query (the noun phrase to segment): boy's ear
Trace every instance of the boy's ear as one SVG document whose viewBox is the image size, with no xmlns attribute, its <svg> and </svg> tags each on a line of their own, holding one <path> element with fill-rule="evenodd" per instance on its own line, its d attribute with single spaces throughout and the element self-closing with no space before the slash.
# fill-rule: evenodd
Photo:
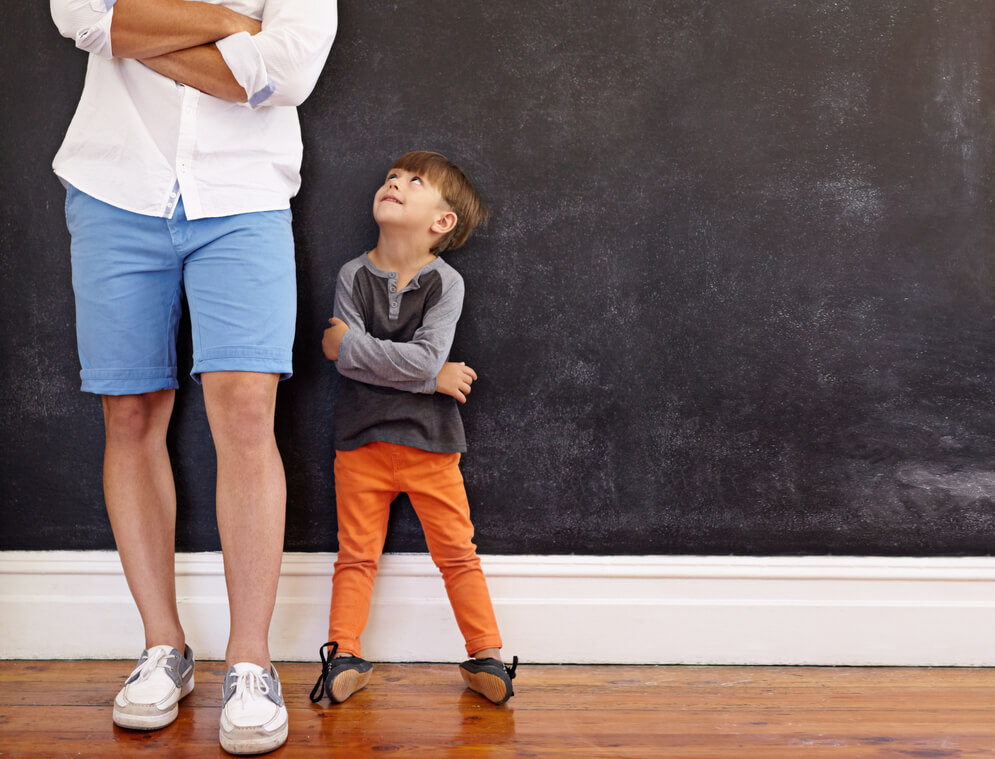
<svg viewBox="0 0 995 759">
<path fill-rule="evenodd" d="M 458 221 L 458 218 L 454 211 L 449 210 L 441 214 L 435 221 L 431 227 L 431 231 L 440 234 L 446 234 L 454 229 Z"/>
</svg>

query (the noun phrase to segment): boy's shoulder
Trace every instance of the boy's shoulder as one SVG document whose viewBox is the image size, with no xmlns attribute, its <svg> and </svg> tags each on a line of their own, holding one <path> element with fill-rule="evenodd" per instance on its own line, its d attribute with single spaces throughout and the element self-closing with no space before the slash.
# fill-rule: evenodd
<svg viewBox="0 0 995 759">
<path fill-rule="evenodd" d="M 453 267 L 441 258 L 437 257 L 433 262 L 423 268 L 416 277 L 416 287 L 419 289 L 427 287 L 429 292 L 437 293 L 436 297 L 442 297 L 450 301 L 457 301 L 462 302 L 465 296 L 465 285 L 462 275 Z"/>
<path fill-rule="evenodd" d="M 365 263 L 369 260 L 366 252 L 365 252 L 344 263 L 339 270 L 339 276 L 340 278 L 354 275 L 358 270 L 364 267 Z"/>
<path fill-rule="evenodd" d="M 433 271 L 437 271 L 440 275 L 444 282 L 463 284 L 463 279 L 461 274 L 453 267 L 441 257 L 437 257 L 434 261 L 424 268 L 422 272 Z"/>
</svg>

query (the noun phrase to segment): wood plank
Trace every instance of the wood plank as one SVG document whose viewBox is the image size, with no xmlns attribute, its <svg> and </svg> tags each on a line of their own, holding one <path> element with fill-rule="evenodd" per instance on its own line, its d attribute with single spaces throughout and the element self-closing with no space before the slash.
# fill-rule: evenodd
<svg viewBox="0 0 995 759">
<path fill-rule="evenodd" d="M 995 756 L 995 670 L 840 668 L 521 666 L 516 683 L 517 696 L 499 708 L 465 689 L 454 665 L 376 665 L 370 686 L 342 705 L 311 704 L 307 696 L 319 669 L 316 663 L 278 663 L 292 723 L 288 744 L 275 755 L 287 758 L 337 755 L 349 757 L 556 757 L 708 759 L 792 759 L 827 756 L 878 759 Z M 132 667 L 133 662 L 0 662 L 0 757 L 131 757 L 140 748 L 145 756 L 226 756 L 217 743 L 223 664 L 198 662 L 196 690 L 182 702 L 179 719 L 166 729 L 148 734 L 121 730 L 111 724 L 111 700 Z"/>
</svg>

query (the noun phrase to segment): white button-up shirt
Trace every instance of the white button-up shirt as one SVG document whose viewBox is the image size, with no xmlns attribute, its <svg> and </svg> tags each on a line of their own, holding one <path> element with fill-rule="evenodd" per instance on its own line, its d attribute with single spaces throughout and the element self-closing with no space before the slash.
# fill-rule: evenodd
<svg viewBox="0 0 995 759">
<path fill-rule="evenodd" d="M 231 103 L 175 82 L 132 59 L 112 56 L 111 25 L 115 0 L 50 0 L 52 16 L 61 33 L 90 54 L 81 101 L 52 167 L 61 180 L 108 204 L 145 215 L 170 217 L 181 194 L 188 219 L 288 208 L 300 185 L 302 146 L 296 107 L 311 93 L 332 45 L 337 25 L 336 0 L 206 0 L 262 21 L 262 32 L 253 36 L 244 32 L 221 39 L 216 44 L 236 80 L 246 91 L 248 103 Z"/>
</svg>

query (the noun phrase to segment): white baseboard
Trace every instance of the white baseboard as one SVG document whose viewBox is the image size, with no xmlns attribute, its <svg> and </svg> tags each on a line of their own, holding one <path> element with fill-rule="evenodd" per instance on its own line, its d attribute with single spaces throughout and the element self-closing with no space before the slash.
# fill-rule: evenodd
<svg viewBox="0 0 995 759">
<path fill-rule="evenodd" d="M 995 558 L 902 559 L 846 557 L 842 558 L 483 556 L 483 562 L 505 644 L 504 654 L 534 663 L 616 663 L 995 666 Z M 141 625 L 115 552 L 0 552 L 0 659 L 136 658 L 144 642 Z M 364 655 L 375 661 L 457 661 L 464 650 L 438 574 L 427 555 L 386 555 L 381 564 L 370 622 L 364 637 Z M 318 646 L 325 642 L 333 554 L 287 553 L 284 562 L 271 633 L 271 652 L 275 660 L 316 660 Z M 177 555 L 177 585 L 181 619 L 198 659 L 223 659 L 228 628 L 226 592 L 220 553 Z"/>
</svg>

